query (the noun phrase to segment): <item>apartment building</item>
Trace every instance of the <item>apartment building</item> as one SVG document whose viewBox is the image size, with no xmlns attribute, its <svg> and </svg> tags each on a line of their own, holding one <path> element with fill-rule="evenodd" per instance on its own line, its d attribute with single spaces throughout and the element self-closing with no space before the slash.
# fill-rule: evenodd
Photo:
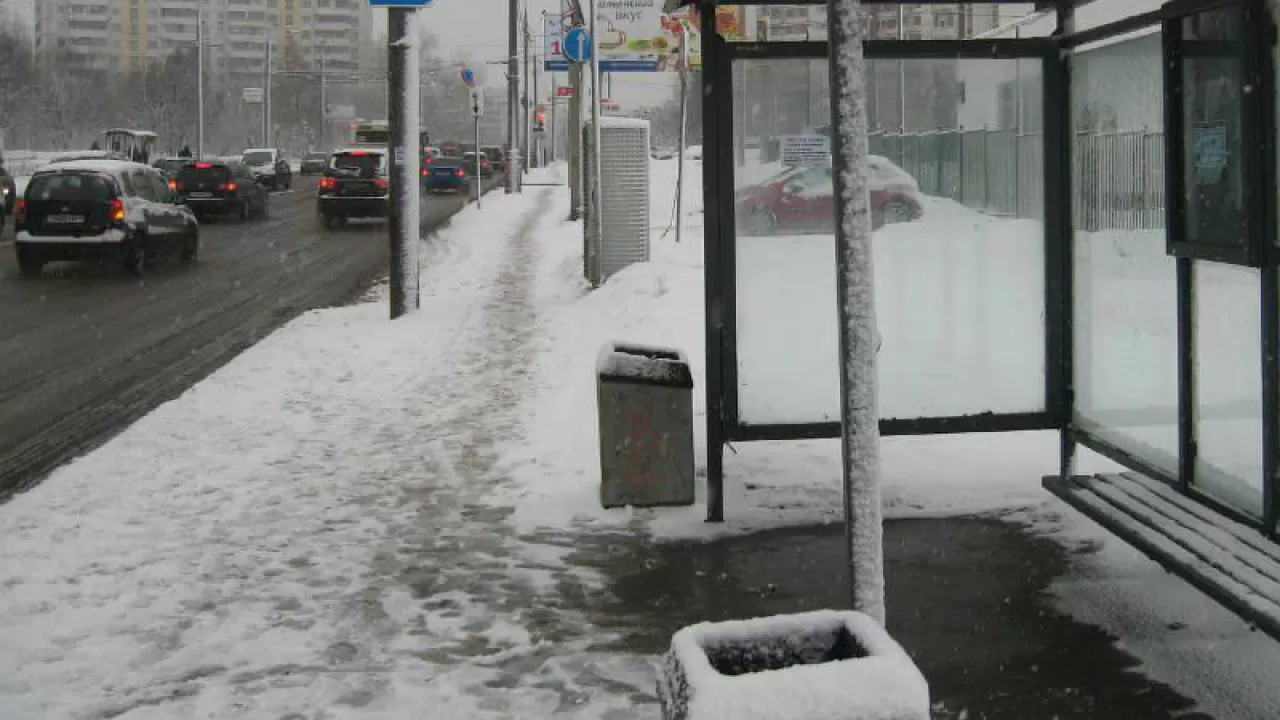
<svg viewBox="0 0 1280 720">
<path fill-rule="evenodd" d="M 231 77 L 263 74 L 269 45 L 278 68 L 292 62 L 312 68 L 322 59 L 335 71 L 358 69 L 363 48 L 372 42 L 372 11 L 367 0 L 41 0 L 36 5 L 34 28 L 37 51 L 72 56 L 87 67 L 130 69 L 144 66 L 148 61 L 162 59 L 181 48 L 196 48 L 198 23 L 203 22 L 206 55 L 212 72 L 222 72 Z"/>
</svg>

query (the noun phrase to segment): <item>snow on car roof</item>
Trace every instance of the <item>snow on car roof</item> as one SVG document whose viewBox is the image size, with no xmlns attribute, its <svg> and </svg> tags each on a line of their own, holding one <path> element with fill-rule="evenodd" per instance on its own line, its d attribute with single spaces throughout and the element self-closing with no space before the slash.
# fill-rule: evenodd
<svg viewBox="0 0 1280 720">
<path fill-rule="evenodd" d="M 274 152 L 277 151 L 273 148 L 246 148 L 242 153 L 261 152 Z"/>
<path fill-rule="evenodd" d="M 345 154 L 360 153 L 372 155 L 374 154 L 381 155 L 386 155 L 388 151 L 384 148 L 362 146 L 357 146 L 338 149 L 333 152 L 334 155 Z"/>
<path fill-rule="evenodd" d="M 71 171 L 86 171 L 115 173 L 126 170 L 135 169 L 152 169 L 147 165 L 130 161 L 103 159 L 88 159 L 86 160 L 76 160 L 53 163 L 43 166 L 37 170 L 36 174 Z"/>
</svg>

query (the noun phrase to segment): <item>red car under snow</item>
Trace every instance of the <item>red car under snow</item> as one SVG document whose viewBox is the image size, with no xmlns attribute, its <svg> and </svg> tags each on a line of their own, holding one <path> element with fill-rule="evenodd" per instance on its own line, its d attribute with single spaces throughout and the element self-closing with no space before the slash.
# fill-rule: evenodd
<svg viewBox="0 0 1280 720">
<path fill-rule="evenodd" d="M 832 169 L 828 167 L 797 167 L 785 169 L 761 183 L 741 189 L 737 199 L 737 216 L 740 233 L 752 235 L 765 235 L 795 233 L 833 233 L 835 214 Z M 908 222 L 919 218 L 923 213 L 917 184 L 909 174 L 885 158 L 872 155 L 870 165 L 871 203 L 873 227 L 877 229 L 888 223 Z"/>
</svg>

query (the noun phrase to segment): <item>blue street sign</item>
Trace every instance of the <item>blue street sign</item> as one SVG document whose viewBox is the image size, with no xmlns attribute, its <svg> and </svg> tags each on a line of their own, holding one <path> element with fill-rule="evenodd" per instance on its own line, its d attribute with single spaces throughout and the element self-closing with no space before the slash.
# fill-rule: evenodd
<svg viewBox="0 0 1280 720">
<path fill-rule="evenodd" d="M 469 87 L 472 88 L 476 87 L 476 78 L 473 70 L 469 68 L 463 68 L 461 72 L 462 81 Z"/>
<path fill-rule="evenodd" d="M 591 60 L 592 40 L 585 27 L 578 26 L 571 29 L 565 34 L 563 41 L 563 56 L 572 63 L 584 63 Z"/>
<path fill-rule="evenodd" d="M 431 6 L 435 0 L 369 0 L 371 7 L 385 7 L 408 8 L 423 8 Z"/>
</svg>

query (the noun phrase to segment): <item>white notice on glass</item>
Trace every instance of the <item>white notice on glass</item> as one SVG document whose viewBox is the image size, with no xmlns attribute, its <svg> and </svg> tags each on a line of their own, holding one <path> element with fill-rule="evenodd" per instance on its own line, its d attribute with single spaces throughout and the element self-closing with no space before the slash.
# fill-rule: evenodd
<svg viewBox="0 0 1280 720">
<path fill-rule="evenodd" d="M 828 166 L 831 161 L 830 139 L 824 135 L 783 135 L 779 137 L 781 162 L 786 166 Z"/>
</svg>

